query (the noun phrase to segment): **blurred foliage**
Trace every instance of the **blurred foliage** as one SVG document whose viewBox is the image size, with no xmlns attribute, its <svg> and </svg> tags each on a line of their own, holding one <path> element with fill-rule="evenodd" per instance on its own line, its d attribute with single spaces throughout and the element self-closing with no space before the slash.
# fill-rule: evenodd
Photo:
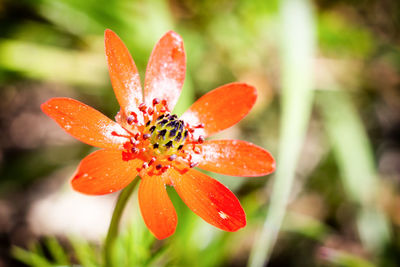
<svg viewBox="0 0 400 267">
<path fill-rule="evenodd" d="M 28 216 L 35 203 L 46 195 L 47 190 L 58 193 L 68 186 L 68 174 L 60 170 L 65 167 L 74 168 L 81 159 L 91 151 L 89 147 L 74 140 L 58 129 L 39 109 L 41 103 L 53 96 L 73 97 L 96 108 L 112 118 L 119 109 L 109 81 L 103 48 L 103 32 L 107 27 L 115 31 L 128 46 L 143 78 L 152 47 L 164 32 L 173 29 L 183 36 L 187 56 L 187 75 L 182 96 L 175 111 L 180 114 L 199 96 L 225 83 L 236 81 L 248 82 L 258 87 L 259 99 L 251 113 L 237 126 L 219 136 L 248 140 L 266 148 L 278 156 L 278 143 L 284 134 L 278 129 L 282 119 L 281 89 L 282 57 L 280 1 L 248 0 L 221 1 L 142 0 L 86 0 L 0 0 L 0 175 L 0 265 L 9 266 L 102 266 L 101 244 L 70 235 L 68 230 L 39 237 L 31 228 Z M 400 261 L 400 86 L 400 2 L 391 0 L 345 1 L 319 0 L 313 2 L 317 35 L 316 56 L 313 70 L 317 93 L 297 165 L 287 213 L 268 266 L 397 266 Z M 122 228 L 114 252 L 115 266 L 245 266 L 253 244 L 268 211 L 271 178 L 235 178 L 211 174 L 236 192 L 247 214 L 248 226 L 237 233 L 222 232 L 203 222 L 186 207 L 172 189 L 169 194 L 177 210 L 179 221 L 176 233 L 169 240 L 156 241 L 144 225 L 137 209 L 137 196 L 131 197 L 132 205 L 127 212 L 130 216 Z M 363 236 L 382 243 L 379 249 L 371 249 Z M 286 45 L 297 46 L 294 40 Z M 297 32 L 295 25 L 290 31 Z"/>
</svg>

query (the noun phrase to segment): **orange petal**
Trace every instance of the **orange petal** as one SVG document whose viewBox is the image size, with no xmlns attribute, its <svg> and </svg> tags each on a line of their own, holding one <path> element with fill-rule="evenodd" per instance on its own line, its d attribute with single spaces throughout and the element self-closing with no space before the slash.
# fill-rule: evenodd
<svg viewBox="0 0 400 267">
<path fill-rule="evenodd" d="M 201 147 L 202 153 L 196 158 L 197 154 L 193 154 L 194 160 L 199 162 L 198 167 L 208 171 L 234 176 L 261 176 L 269 174 L 275 170 L 275 160 L 269 152 L 262 148 L 248 142 L 236 140 L 210 140 L 203 143 Z"/>
<path fill-rule="evenodd" d="M 115 122 L 111 120 L 98 111 L 76 100 L 68 98 L 52 98 L 41 105 L 42 111 L 54 120 L 67 132 L 79 140 L 90 145 L 103 148 L 120 148 L 122 144 L 128 141 L 126 137 L 115 136 L 113 132 L 119 135 L 125 136 L 129 135 L 125 129 Z"/>
<path fill-rule="evenodd" d="M 144 221 L 147 226 L 157 239 L 163 239 L 168 237 L 174 233 L 177 225 L 177 216 L 174 208 L 169 198 L 162 178 L 158 176 L 151 176 L 145 175 L 140 182 L 138 195 L 140 208 Z"/>
<path fill-rule="evenodd" d="M 149 105 L 151 105 L 154 98 L 164 99 L 167 100 L 168 108 L 172 111 L 180 95 L 185 76 L 186 66 L 186 58 L 182 38 L 176 33 L 172 31 L 169 31 L 161 38 L 154 48 L 149 61 L 146 72 L 144 90 L 144 94 L 145 102 Z"/>
<path fill-rule="evenodd" d="M 191 210 L 207 222 L 225 231 L 235 231 L 245 226 L 246 224 L 246 219 L 245 214 L 238 200 L 232 192 L 222 184 L 208 176 L 200 172 L 193 169 L 190 169 L 182 175 L 177 171 L 172 168 L 168 170 L 171 175 L 173 185 L 182 199 Z"/>
<path fill-rule="evenodd" d="M 75 175 L 71 181 L 72 187 L 77 191 L 85 194 L 94 195 L 99 195 L 108 194 L 124 188 L 135 178 L 138 173 L 137 168 L 141 167 L 144 161 L 137 159 L 126 161 L 122 160 L 122 152 L 117 150 L 102 149 L 92 153 L 84 158 L 81 162 Z"/>
<path fill-rule="evenodd" d="M 193 126 L 202 123 L 204 123 L 205 128 L 196 130 L 198 136 L 199 134 L 209 136 L 230 127 L 240 121 L 250 110 L 256 101 L 257 95 L 256 89 L 249 85 L 242 83 L 230 83 L 222 86 L 204 95 L 199 99 L 182 115 L 182 119 Z"/>
<path fill-rule="evenodd" d="M 111 81 L 117 99 L 121 107 L 125 112 L 127 114 L 132 111 L 137 111 L 137 107 L 143 100 L 142 91 L 139 74 L 135 64 L 127 48 L 118 36 L 112 31 L 107 29 L 105 32 L 105 49 Z"/>
</svg>

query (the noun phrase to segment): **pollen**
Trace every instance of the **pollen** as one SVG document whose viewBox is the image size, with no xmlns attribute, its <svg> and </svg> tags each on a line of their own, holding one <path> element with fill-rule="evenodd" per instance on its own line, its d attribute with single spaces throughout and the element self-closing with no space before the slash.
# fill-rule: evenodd
<svg viewBox="0 0 400 267">
<path fill-rule="evenodd" d="M 206 140 L 202 135 L 195 139 L 192 134 L 195 128 L 201 128 L 205 126 L 197 125 L 191 127 L 182 120 L 176 115 L 169 112 L 166 100 L 162 100 L 154 98 L 150 107 L 143 103 L 139 105 L 140 114 L 132 113 L 126 118 L 128 125 L 132 126 L 132 132 L 129 140 L 124 145 L 124 151 L 122 154 L 123 160 L 132 160 L 136 158 L 140 158 L 145 161 L 141 168 L 137 171 L 148 170 L 155 170 L 160 172 L 164 172 L 174 165 L 173 162 L 178 161 L 181 163 L 185 163 L 187 167 L 193 168 L 200 163 L 192 161 L 191 151 L 197 154 L 201 152 L 197 144 L 201 144 Z M 183 149 L 185 145 L 189 145 L 187 149 Z M 143 119 L 138 120 L 139 114 Z"/>
</svg>

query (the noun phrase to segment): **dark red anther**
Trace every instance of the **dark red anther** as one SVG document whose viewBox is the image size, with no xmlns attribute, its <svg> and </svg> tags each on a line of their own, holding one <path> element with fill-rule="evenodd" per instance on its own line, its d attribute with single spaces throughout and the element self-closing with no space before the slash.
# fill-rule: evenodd
<svg viewBox="0 0 400 267">
<path fill-rule="evenodd" d="M 161 172 L 165 172 L 166 171 L 170 168 L 170 165 L 165 165 L 167 166 L 163 166 L 161 170 Z"/>
<path fill-rule="evenodd" d="M 145 103 L 141 103 L 138 107 L 138 108 L 141 112 L 145 112 L 147 108 Z"/>
<path fill-rule="evenodd" d="M 156 165 L 156 169 L 159 170 L 163 167 L 161 164 L 157 164 L 159 165 Z"/>
<path fill-rule="evenodd" d="M 139 153 L 139 149 L 135 147 L 132 147 L 131 150 L 132 153 L 137 154 Z"/>
<path fill-rule="evenodd" d="M 197 125 L 196 124 L 195 128 L 204 128 L 205 127 L 204 123 L 201 123 Z"/>
<path fill-rule="evenodd" d="M 153 156 L 150 161 L 149 160 L 148 164 L 150 167 L 156 160 L 155 156 L 154 158 Z"/>
<path fill-rule="evenodd" d="M 196 162 L 191 162 L 190 164 L 190 168 L 192 168 L 198 165 L 200 163 Z"/>
<path fill-rule="evenodd" d="M 154 106 L 160 103 L 161 102 L 159 98 L 154 98 L 152 102 L 153 106 Z"/>
<path fill-rule="evenodd" d="M 130 115 L 130 116 L 127 117 L 127 123 L 130 125 L 134 123 L 134 122 L 138 122 L 136 121 L 138 120 L 135 121 L 135 118 L 134 117 Z"/>
<path fill-rule="evenodd" d="M 151 134 L 147 133 L 148 134 L 143 134 L 143 139 L 145 139 L 145 140 L 150 138 L 151 136 Z"/>
<path fill-rule="evenodd" d="M 206 138 L 202 135 L 199 135 L 197 143 L 198 142 L 200 144 L 204 143 L 205 139 Z"/>
<path fill-rule="evenodd" d="M 133 144 L 137 143 L 136 142 L 136 139 L 133 137 L 130 138 L 130 143 Z"/>
<path fill-rule="evenodd" d="M 136 141 L 140 136 L 140 133 L 136 133 L 134 137 L 135 137 Z"/>
<path fill-rule="evenodd" d="M 149 164 L 146 162 L 144 162 L 142 166 L 143 170 L 144 169 L 148 168 Z"/>
<path fill-rule="evenodd" d="M 169 162 L 170 161 L 172 161 L 176 159 L 177 157 L 177 155 L 175 154 L 171 155 L 168 157 Z"/>
</svg>

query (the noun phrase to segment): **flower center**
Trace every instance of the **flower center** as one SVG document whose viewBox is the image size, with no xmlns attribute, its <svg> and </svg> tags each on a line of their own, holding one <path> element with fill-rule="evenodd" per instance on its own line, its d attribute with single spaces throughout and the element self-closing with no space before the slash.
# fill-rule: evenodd
<svg viewBox="0 0 400 267">
<path fill-rule="evenodd" d="M 193 161 L 192 152 L 196 154 L 201 154 L 201 149 L 197 145 L 203 143 L 205 139 L 202 135 L 195 139 L 192 133 L 198 128 L 204 128 L 203 124 L 191 126 L 178 119 L 177 115 L 169 113 L 166 100 L 160 100 L 155 98 L 150 107 L 143 103 L 138 107 L 141 114 L 131 113 L 126 115 L 122 114 L 117 114 L 117 120 L 128 129 L 131 130 L 130 136 L 123 136 L 128 138 L 127 142 L 123 145 L 122 159 L 127 161 L 139 158 L 144 161 L 142 168 L 137 168 L 139 172 L 144 170 L 151 172 L 155 170 L 162 173 L 172 166 L 179 164 L 183 164 L 191 168 L 197 166 L 198 162 Z M 172 164 L 173 161 L 177 161 L 180 163 Z M 113 135 L 118 135 L 114 131 Z"/>
<path fill-rule="evenodd" d="M 183 146 L 187 137 L 189 132 L 185 127 L 184 121 L 178 119 L 177 115 L 163 114 L 156 118 L 155 122 L 148 121 L 146 125 L 147 129 L 151 135 L 149 139 L 154 149 L 165 155 L 171 155 L 177 153 Z"/>
</svg>

